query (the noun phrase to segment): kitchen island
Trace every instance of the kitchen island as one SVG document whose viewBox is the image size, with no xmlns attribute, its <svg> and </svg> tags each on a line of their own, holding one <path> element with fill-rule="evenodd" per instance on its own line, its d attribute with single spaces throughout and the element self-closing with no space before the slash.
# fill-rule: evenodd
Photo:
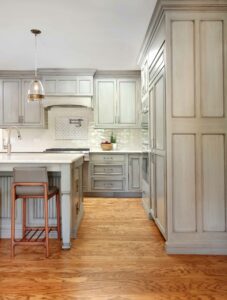
<svg viewBox="0 0 227 300">
<path fill-rule="evenodd" d="M 71 245 L 70 241 L 71 237 L 76 237 L 77 231 L 83 215 L 82 190 L 82 174 L 83 154 L 66 154 L 32 153 L 12 153 L 8 155 L 5 153 L 0 153 L 0 238 L 10 238 L 10 217 L 11 213 L 10 209 L 11 205 L 11 200 L 10 193 L 12 178 L 12 172 L 14 167 L 22 166 L 26 167 L 43 166 L 47 167 L 49 180 L 50 185 L 54 184 L 60 188 L 61 200 L 62 239 L 62 249 L 70 249 Z M 27 221 L 29 225 L 41 225 L 43 221 L 43 201 L 38 199 L 29 201 L 28 209 L 29 211 L 29 216 Z M 18 200 L 16 226 L 16 234 L 19 238 L 21 234 L 21 202 Z M 49 209 L 49 221 L 50 225 L 55 224 L 56 220 L 55 215 L 54 199 L 51 199 Z"/>
</svg>

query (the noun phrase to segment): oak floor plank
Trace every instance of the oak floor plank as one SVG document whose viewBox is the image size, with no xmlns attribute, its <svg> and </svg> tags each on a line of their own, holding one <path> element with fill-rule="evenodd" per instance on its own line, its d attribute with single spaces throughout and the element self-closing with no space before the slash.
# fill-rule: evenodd
<svg viewBox="0 0 227 300">
<path fill-rule="evenodd" d="M 78 239 L 72 241 L 72 249 L 68 251 L 61 250 L 58 241 L 51 239 L 51 255 L 49 259 L 45 258 L 44 249 L 39 247 L 35 248 L 16 248 L 16 258 L 10 259 L 9 240 L 0 240 L 0 300 L 9 300 L 13 299 L 24 300 L 59 300 L 143 300 L 214 300 L 227 300 L 227 256 L 167 255 L 164 249 L 164 240 L 152 221 L 148 221 L 141 205 L 141 199 L 87 198 L 83 201 L 85 205 L 85 215 L 78 234 Z"/>
</svg>

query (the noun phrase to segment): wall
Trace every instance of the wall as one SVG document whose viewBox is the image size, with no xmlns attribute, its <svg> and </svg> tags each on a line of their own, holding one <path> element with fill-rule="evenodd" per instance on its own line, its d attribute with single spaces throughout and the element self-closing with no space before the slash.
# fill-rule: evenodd
<svg viewBox="0 0 227 300">
<path fill-rule="evenodd" d="M 12 151 L 19 152 L 41 152 L 47 148 L 62 147 L 88 147 L 94 150 L 99 150 L 101 141 L 110 139 L 112 129 L 94 129 L 93 112 L 91 109 L 77 107 L 75 108 L 69 108 L 55 107 L 48 111 L 48 129 L 20 129 L 22 139 L 18 141 L 15 131 L 12 131 L 12 136 L 11 140 L 12 146 Z M 56 139 L 55 134 L 55 119 L 60 116 L 78 117 L 82 116 L 88 120 L 88 135 L 86 139 Z M 114 134 L 117 136 L 118 150 L 140 150 L 141 146 L 141 134 L 140 129 L 114 129 Z M 0 148 L 3 152 L 3 138 L 6 142 L 6 130 L 0 130 Z"/>
</svg>

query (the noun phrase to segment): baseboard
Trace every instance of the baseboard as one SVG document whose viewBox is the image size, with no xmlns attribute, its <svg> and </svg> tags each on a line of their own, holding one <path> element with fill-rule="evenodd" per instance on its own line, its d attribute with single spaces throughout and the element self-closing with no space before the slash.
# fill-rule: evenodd
<svg viewBox="0 0 227 300">
<path fill-rule="evenodd" d="M 148 219 L 151 220 L 153 220 L 153 218 L 152 214 L 151 209 L 147 207 L 142 198 L 142 203 L 141 201 L 144 210 L 146 214 Z"/>
<path fill-rule="evenodd" d="M 176 243 L 166 242 L 166 250 L 167 254 L 184 254 L 205 255 L 227 255 L 227 241 L 222 241 L 224 242 L 201 243 L 192 243 L 188 244 L 184 243 Z"/>
</svg>

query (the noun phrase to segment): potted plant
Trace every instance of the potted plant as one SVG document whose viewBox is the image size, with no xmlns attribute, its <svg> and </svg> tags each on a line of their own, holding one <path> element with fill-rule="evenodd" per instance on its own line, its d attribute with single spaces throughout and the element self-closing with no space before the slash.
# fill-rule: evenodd
<svg viewBox="0 0 227 300">
<path fill-rule="evenodd" d="M 117 142 L 116 137 L 113 132 L 111 134 L 110 141 L 112 144 L 113 150 L 116 150 L 117 148 Z"/>
</svg>

